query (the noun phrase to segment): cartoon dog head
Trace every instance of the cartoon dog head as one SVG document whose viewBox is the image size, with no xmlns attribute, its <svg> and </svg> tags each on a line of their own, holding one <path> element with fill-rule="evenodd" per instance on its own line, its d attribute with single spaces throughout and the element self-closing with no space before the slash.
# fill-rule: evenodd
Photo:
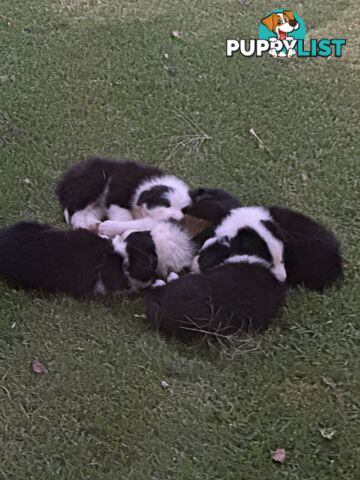
<svg viewBox="0 0 360 480">
<path fill-rule="evenodd" d="M 286 39 L 289 33 L 299 28 L 299 24 L 295 18 L 293 11 L 285 10 L 281 13 L 272 13 L 267 17 L 261 20 L 261 23 L 265 25 L 268 29 L 276 34 L 278 39 L 282 40 L 282 41 Z"/>
</svg>

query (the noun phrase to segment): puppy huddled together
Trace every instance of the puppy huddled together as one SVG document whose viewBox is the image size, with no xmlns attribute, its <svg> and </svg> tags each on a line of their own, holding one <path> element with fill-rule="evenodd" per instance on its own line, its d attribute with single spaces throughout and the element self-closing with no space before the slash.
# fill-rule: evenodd
<svg viewBox="0 0 360 480">
<path fill-rule="evenodd" d="M 327 228 L 302 214 L 283 207 L 243 207 L 237 199 L 223 190 L 202 188 L 190 191 L 187 185 L 177 177 L 166 174 L 158 168 L 137 162 L 91 157 L 70 168 L 59 181 L 55 190 L 66 220 L 74 230 L 63 230 L 39 223 L 22 222 L 0 230 L 0 276 L 12 283 L 30 289 L 39 289 L 49 292 L 62 292 L 77 297 L 126 291 L 131 292 L 146 291 L 146 315 L 148 323 L 164 332 L 184 337 L 206 335 L 225 336 L 264 329 L 278 314 L 285 300 L 287 288 L 299 285 L 319 291 L 333 284 L 342 272 L 342 262 L 338 240 Z M 195 235 L 187 228 L 190 222 L 184 222 L 184 216 L 192 223 L 201 218 L 207 227 Z"/>
</svg>

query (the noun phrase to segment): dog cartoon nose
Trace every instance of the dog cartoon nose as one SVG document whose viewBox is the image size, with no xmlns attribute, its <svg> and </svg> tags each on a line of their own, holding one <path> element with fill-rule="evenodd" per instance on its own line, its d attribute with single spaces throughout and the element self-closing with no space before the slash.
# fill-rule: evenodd
<svg viewBox="0 0 360 480">
<path fill-rule="evenodd" d="M 297 26 L 298 22 L 295 20 L 289 20 L 289 22 L 290 26 L 295 27 Z"/>
</svg>

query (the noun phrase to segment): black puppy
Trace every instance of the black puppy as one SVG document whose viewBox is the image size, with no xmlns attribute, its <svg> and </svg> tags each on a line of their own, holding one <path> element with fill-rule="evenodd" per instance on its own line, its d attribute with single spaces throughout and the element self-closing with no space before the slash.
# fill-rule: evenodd
<svg viewBox="0 0 360 480">
<path fill-rule="evenodd" d="M 161 288 L 154 289 L 149 295 L 147 303 L 147 321 L 155 328 L 166 333 L 182 337 L 191 337 L 209 335 L 227 336 L 241 332 L 255 332 L 266 328 L 272 319 L 276 317 L 284 301 L 286 291 L 285 284 L 278 281 L 270 272 L 269 268 L 260 262 L 244 263 L 235 256 L 228 259 L 220 266 L 210 271 L 206 274 L 187 274 Z"/>
<path fill-rule="evenodd" d="M 286 208 L 274 206 L 269 208 L 270 213 L 275 222 L 279 225 L 285 248 L 285 266 L 287 273 L 287 281 L 290 286 L 294 286 L 301 285 L 307 288 L 320 291 L 327 287 L 332 285 L 342 274 L 342 259 L 340 249 L 340 245 L 334 234 L 322 224 L 296 211 Z"/>
<path fill-rule="evenodd" d="M 271 233 L 268 211 L 258 207 L 235 208 L 230 218 L 225 217 L 216 230 L 218 234 L 222 229 L 227 235 L 213 237 L 205 242 L 198 256 L 194 259 L 193 270 L 200 273 L 188 274 L 150 293 L 147 304 L 147 319 L 151 325 L 165 332 L 183 336 L 207 335 L 226 336 L 241 332 L 252 332 L 264 329 L 277 314 L 285 298 L 286 287 L 284 281 L 286 277 L 283 261 L 283 245 L 280 239 Z"/>
<path fill-rule="evenodd" d="M 267 209 L 271 218 L 276 226 L 277 231 L 276 235 L 279 235 L 284 243 L 285 250 L 284 255 L 288 286 L 300 285 L 310 289 L 319 290 L 331 285 L 342 275 L 342 261 L 339 242 L 331 231 L 320 223 L 298 212 L 287 208 L 274 206 Z M 198 189 L 191 193 L 193 200 L 193 204 L 188 210 L 191 215 L 203 217 L 214 223 L 214 228 L 202 233 L 197 239 L 200 245 L 215 234 L 216 228 L 219 224 L 219 211 L 223 219 L 235 208 L 230 206 L 232 201 L 236 204 L 237 200 L 231 195 L 223 191 L 219 194 L 217 189 Z M 216 212 L 212 216 L 212 209 Z"/>
<path fill-rule="evenodd" d="M 112 241 L 97 236 L 86 230 L 64 231 L 42 224 L 26 222 L 22 222 L 0 230 L 0 276 L 13 284 L 30 289 L 41 289 L 47 292 L 63 292 L 76 297 L 115 292 L 123 290 L 133 291 L 150 285 L 156 276 L 157 257 L 154 243 L 149 232 L 136 232 L 129 235 L 124 243 L 118 236 Z"/>
<path fill-rule="evenodd" d="M 56 193 L 63 209 L 66 221 L 75 228 L 85 228 L 91 230 L 96 230 L 99 224 L 105 217 L 110 221 L 120 222 L 149 217 L 155 220 L 167 220 L 171 219 L 179 221 L 184 217 L 182 210 L 191 203 L 187 185 L 177 177 L 164 174 L 159 168 L 137 162 L 126 160 L 117 160 L 106 158 L 91 157 L 71 167 L 61 178 L 56 188 Z"/>
<path fill-rule="evenodd" d="M 190 191 L 190 195 L 192 203 L 184 209 L 184 213 L 202 219 L 207 220 L 213 224 L 201 232 L 193 238 L 193 242 L 199 249 L 205 242 L 209 238 L 213 237 L 215 226 L 219 224 L 228 214 L 233 209 L 241 206 L 240 202 L 230 194 L 224 190 L 220 189 L 211 189 L 200 188 Z"/>
</svg>

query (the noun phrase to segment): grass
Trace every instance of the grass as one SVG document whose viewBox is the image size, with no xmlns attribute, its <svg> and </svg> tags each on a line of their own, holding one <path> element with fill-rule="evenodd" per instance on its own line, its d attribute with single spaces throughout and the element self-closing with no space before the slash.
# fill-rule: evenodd
<svg viewBox="0 0 360 480">
<path fill-rule="evenodd" d="M 348 46 L 343 59 L 286 60 L 225 58 L 225 38 L 256 37 L 259 19 L 275 6 L 269 1 L 245 2 L 234 0 L 191 1 L 139 0 L 29 0 L 25 3 L 2 0 L 0 23 L 1 60 L 0 71 L 0 225 L 33 218 L 63 226 L 53 191 L 56 178 L 70 165 L 89 153 L 149 160 L 181 176 L 192 185 L 221 186 L 237 194 L 244 204 L 284 204 L 301 210 L 330 225 L 342 242 L 346 273 L 342 285 L 320 294 L 292 290 L 283 314 L 264 335 L 237 341 L 228 347 L 206 349 L 198 345 L 185 345 L 156 336 L 142 321 L 142 300 L 119 297 L 87 302 L 14 290 L 0 282 L 0 480 L 90 479 L 95 480 L 203 480 L 354 480 L 360 477 L 359 418 L 359 294 L 359 113 L 360 109 L 357 13 L 357 1 L 287 2 L 303 16 L 310 36 L 348 37 Z M 36 377 L 29 368 L 33 357 L 45 363 L 49 373 Z M 282 466 L 271 462 L 271 452 L 279 447 L 287 449 L 287 460 Z M 321 437 L 322 427 L 335 430 L 332 440 Z M 182 38 L 171 38 L 174 30 L 183 32 Z M 267 148 L 260 148 L 252 128 Z M 161 381 L 166 379 L 170 388 L 162 388 Z"/>
</svg>

